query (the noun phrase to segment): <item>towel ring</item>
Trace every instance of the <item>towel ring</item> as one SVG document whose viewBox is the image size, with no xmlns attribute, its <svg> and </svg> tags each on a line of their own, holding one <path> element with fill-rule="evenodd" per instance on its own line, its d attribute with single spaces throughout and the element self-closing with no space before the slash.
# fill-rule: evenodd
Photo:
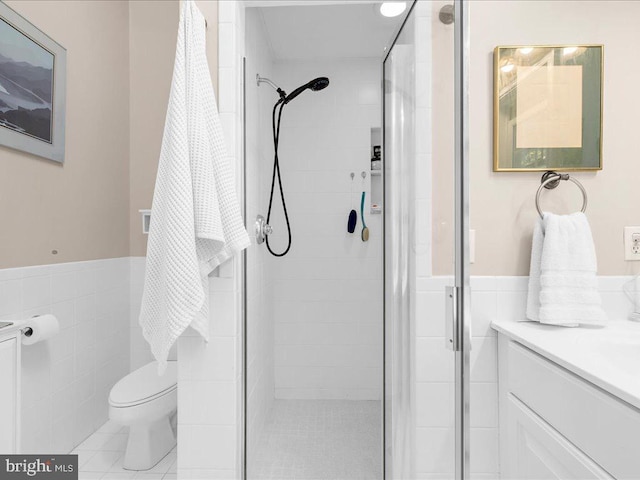
<svg viewBox="0 0 640 480">
<path fill-rule="evenodd" d="M 543 188 L 549 189 L 553 189 L 557 187 L 561 180 L 568 180 L 572 182 L 581 190 L 583 197 L 583 205 L 581 211 L 583 214 L 586 210 L 588 201 L 587 192 L 581 183 L 577 180 L 573 178 L 568 174 L 563 174 L 551 171 L 548 171 L 543 174 L 540 187 L 538 188 L 535 199 L 536 208 L 541 218 L 543 218 L 543 213 L 540 207 L 539 202 L 540 196 Z"/>
</svg>

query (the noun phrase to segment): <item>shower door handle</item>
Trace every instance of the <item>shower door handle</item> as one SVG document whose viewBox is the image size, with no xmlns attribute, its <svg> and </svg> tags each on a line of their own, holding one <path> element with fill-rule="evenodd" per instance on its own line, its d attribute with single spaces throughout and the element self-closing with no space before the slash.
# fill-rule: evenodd
<svg viewBox="0 0 640 480">
<path fill-rule="evenodd" d="M 460 340 L 458 314 L 458 287 L 452 286 L 445 286 L 445 347 L 453 351 L 460 351 Z"/>
</svg>

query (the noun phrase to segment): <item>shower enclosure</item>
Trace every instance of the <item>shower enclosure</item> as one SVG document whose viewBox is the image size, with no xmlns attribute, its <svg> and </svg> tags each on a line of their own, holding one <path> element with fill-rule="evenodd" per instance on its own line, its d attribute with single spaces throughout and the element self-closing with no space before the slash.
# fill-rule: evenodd
<svg viewBox="0 0 640 480">
<path fill-rule="evenodd" d="M 375 4 L 270 7 L 266 1 L 245 10 L 244 80 L 245 138 L 245 216 L 249 230 L 268 237 L 271 254 L 258 242 L 245 253 L 245 432 L 245 478 L 329 478 L 404 479 L 436 474 L 437 478 L 469 479 L 469 333 L 468 212 L 466 156 L 465 35 L 466 4 L 455 1 L 455 24 L 438 15 L 445 2 L 408 2 L 406 13 L 392 21 L 380 17 Z M 283 91 L 301 94 L 273 122 L 273 105 L 287 96 Z M 310 78 L 327 77 L 331 80 L 313 93 L 300 93 Z M 444 395 L 453 407 L 439 413 L 431 408 Z M 329 24 L 334 38 L 325 38 Z M 269 210 L 269 227 L 263 225 Z"/>
</svg>

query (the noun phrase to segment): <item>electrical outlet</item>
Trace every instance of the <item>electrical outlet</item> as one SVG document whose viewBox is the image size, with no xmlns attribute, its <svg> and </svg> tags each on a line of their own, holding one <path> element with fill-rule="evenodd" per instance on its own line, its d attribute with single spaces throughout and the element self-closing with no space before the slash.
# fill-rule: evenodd
<svg viewBox="0 0 640 480">
<path fill-rule="evenodd" d="M 625 260 L 630 261 L 640 261 L 640 227 L 636 226 L 631 227 L 624 227 L 624 238 Z"/>
</svg>

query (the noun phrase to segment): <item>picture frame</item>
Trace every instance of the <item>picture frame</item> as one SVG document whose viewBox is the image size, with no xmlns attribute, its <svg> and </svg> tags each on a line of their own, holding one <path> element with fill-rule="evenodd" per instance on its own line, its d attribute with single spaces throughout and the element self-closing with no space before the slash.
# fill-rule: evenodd
<svg viewBox="0 0 640 480">
<path fill-rule="evenodd" d="M 518 45 L 514 46 L 499 46 L 494 49 L 494 172 L 517 171 L 585 171 L 602 169 L 602 138 L 604 45 Z"/>
<path fill-rule="evenodd" d="M 0 145 L 22 151 L 60 163 L 64 163 L 65 149 L 66 85 L 66 49 L 4 3 L 0 1 Z"/>
</svg>

